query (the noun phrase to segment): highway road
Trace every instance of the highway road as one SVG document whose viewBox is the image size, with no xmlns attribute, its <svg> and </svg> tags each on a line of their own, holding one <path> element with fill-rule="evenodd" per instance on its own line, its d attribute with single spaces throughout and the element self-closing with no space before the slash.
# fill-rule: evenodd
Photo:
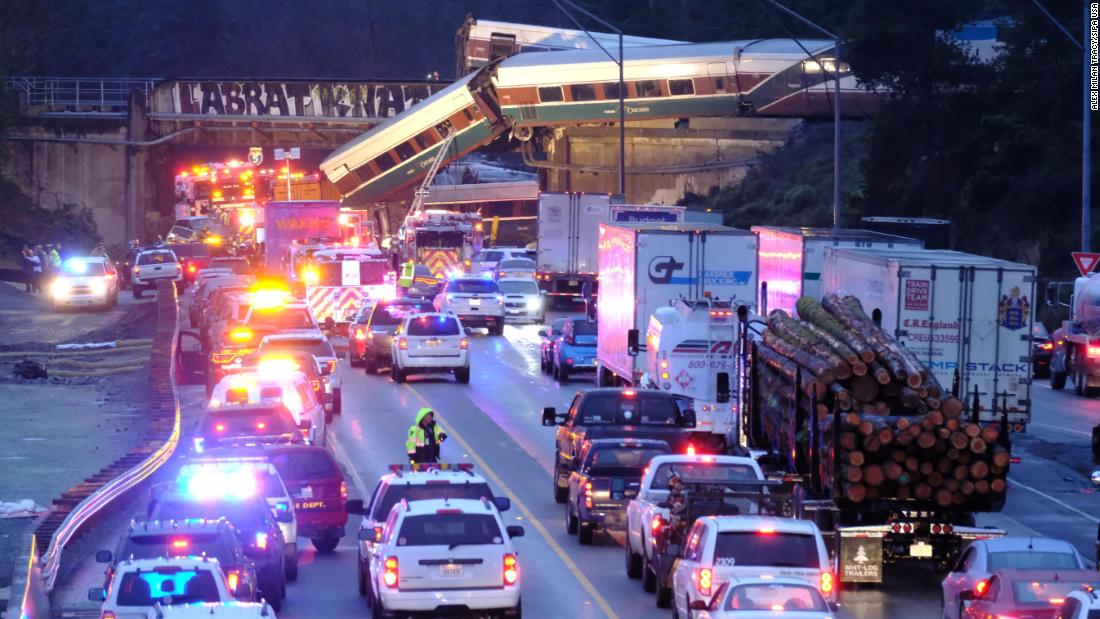
<svg viewBox="0 0 1100 619">
<path fill-rule="evenodd" d="M 592 547 L 583 547 L 565 532 L 563 508 L 552 499 L 553 429 L 540 426 L 543 406 L 565 407 L 577 390 L 592 386 L 585 377 L 561 386 L 539 371 L 537 325 L 507 326 L 504 337 L 476 336 L 472 338 L 472 384 L 456 385 L 451 378 L 413 378 L 404 385 L 393 384 L 387 374 L 369 376 L 344 364 L 344 413 L 329 427 L 335 451 L 347 468 L 356 494 L 367 497 L 389 464 L 404 461 L 403 439 L 417 409 L 426 405 L 436 410 L 450 437 L 443 447 L 443 460 L 472 462 L 498 492 L 512 497 L 514 507 L 504 514 L 508 523 L 525 526 L 527 535 L 518 541 L 524 585 L 523 602 L 527 616 L 553 618 L 668 618 L 670 611 L 655 608 L 654 597 L 624 575 L 624 552 L 618 540 L 603 536 Z M 979 516 L 979 524 L 1002 527 L 1012 534 L 1053 536 L 1071 540 L 1089 557 L 1093 556 L 1100 498 L 1086 489 L 1084 477 L 1067 465 L 1031 454 L 1056 444 L 1063 451 L 1087 450 L 1086 426 L 1100 417 L 1100 401 L 1084 401 L 1069 392 L 1059 394 L 1039 385 L 1036 390 L 1037 423 L 1032 437 L 1020 442 L 1025 460 L 1012 471 L 1013 487 L 1004 513 Z M 355 532 L 358 518 L 354 516 L 343 541 L 334 554 L 319 555 L 304 543 L 300 581 L 291 585 L 282 618 L 365 616 L 368 611 L 355 586 Z M 923 619 L 940 617 L 939 575 L 921 564 L 889 569 L 887 585 L 842 591 L 842 617 L 865 619 Z M 88 607 L 77 602 L 102 572 L 87 559 L 64 584 L 66 607 Z M 113 548 L 119 532 L 103 532 L 102 548 Z"/>
</svg>

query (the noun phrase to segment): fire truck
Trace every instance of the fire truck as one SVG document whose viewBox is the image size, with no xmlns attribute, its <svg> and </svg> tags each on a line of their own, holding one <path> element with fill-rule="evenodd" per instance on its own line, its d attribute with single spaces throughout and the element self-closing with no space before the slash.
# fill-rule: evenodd
<svg viewBox="0 0 1100 619">
<path fill-rule="evenodd" d="M 402 244 L 401 260 L 412 260 L 417 264 L 427 266 L 435 277 L 444 278 L 457 273 L 464 273 L 470 257 L 482 248 L 482 217 L 476 213 L 463 213 L 428 209 L 411 212 L 406 218 L 399 233 Z"/>
<path fill-rule="evenodd" d="M 302 274 L 305 282 L 306 301 L 317 321 L 322 323 L 332 317 L 339 331 L 343 332 L 355 317 L 365 301 L 388 299 L 396 296 L 396 274 L 392 269 L 390 260 L 376 248 L 335 247 L 315 250 Z"/>
</svg>

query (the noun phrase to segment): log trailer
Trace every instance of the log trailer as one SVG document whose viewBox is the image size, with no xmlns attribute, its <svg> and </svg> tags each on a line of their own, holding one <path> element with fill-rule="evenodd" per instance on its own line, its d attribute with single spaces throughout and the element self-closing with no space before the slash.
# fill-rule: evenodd
<svg viewBox="0 0 1100 619">
<path fill-rule="evenodd" d="M 882 582 L 885 564 L 908 560 L 933 561 L 942 570 L 950 566 L 970 541 L 1003 536 L 1003 531 L 975 526 L 974 513 L 999 511 L 1004 507 L 1011 450 L 1007 414 L 997 422 L 981 422 L 976 412 L 983 410 L 977 394 L 968 403 L 959 397 L 957 379 L 950 392 L 939 385 L 933 374 L 864 314 L 858 299 L 829 294 L 820 302 L 805 296 L 798 303 L 799 320 L 778 309 L 770 313 L 766 321 L 752 321 L 745 310 L 738 312 L 742 372 L 748 373 L 739 400 L 745 402 L 739 433 L 742 447 L 748 449 L 771 477 L 781 478 L 797 487 L 801 517 L 814 520 L 830 542 L 840 582 Z"/>
</svg>

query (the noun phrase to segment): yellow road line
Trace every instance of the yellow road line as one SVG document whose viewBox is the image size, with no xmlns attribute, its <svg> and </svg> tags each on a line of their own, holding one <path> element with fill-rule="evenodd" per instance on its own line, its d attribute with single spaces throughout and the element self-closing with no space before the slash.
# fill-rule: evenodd
<svg viewBox="0 0 1100 619">
<path fill-rule="evenodd" d="M 483 472 L 495 485 L 509 496 L 525 517 L 545 540 L 550 547 L 572 573 L 581 585 L 603 611 L 609 619 L 619 619 L 619 617 L 588 578 L 580 570 L 574 562 L 550 534 L 542 523 L 516 494 L 504 482 L 464 439 L 454 428 L 437 417 L 436 422 L 440 424 L 449 437 L 455 439 Z M 409 384 L 405 382 L 404 386 L 425 406 L 437 410 L 432 404 Z"/>
</svg>

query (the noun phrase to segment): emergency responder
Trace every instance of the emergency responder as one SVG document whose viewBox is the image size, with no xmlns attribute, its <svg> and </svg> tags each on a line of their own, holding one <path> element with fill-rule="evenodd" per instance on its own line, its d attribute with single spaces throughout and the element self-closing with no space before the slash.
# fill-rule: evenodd
<svg viewBox="0 0 1100 619">
<path fill-rule="evenodd" d="M 406 451 L 411 463 L 433 463 L 438 462 L 441 443 L 446 440 L 447 436 L 435 422 L 433 410 L 425 407 L 418 411 L 415 424 L 410 427 L 406 443 Z"/>
<path fill-rule="evenodd" d="M 410 259 L 401 265 L 400 274 L 398 280 L 398 285 L 401 289 L 402 296 L 407 295 L 408 294 L 408 290 L 413 284 L 415 276 L 415 263 Z"/>
</svg>

